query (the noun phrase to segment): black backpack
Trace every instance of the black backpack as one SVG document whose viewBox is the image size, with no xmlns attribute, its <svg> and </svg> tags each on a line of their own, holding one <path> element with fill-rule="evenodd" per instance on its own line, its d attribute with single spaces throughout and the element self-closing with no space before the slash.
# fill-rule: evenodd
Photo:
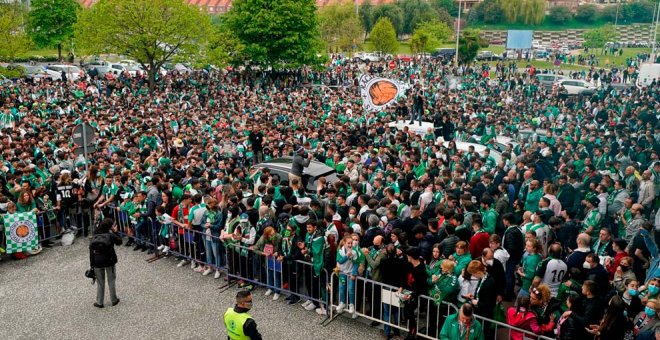
<svg viewBox="0 0 660 340">
<path fill-rule="evenodd" d="M 90 252 L 91 267 L 107 267 L 113 265 L 112 260 L 112 249 L 113 245 L 109 234 L 105 233 L 106 234 L 95 234 L 92 239 L 89 246 Z"/>
</svg>

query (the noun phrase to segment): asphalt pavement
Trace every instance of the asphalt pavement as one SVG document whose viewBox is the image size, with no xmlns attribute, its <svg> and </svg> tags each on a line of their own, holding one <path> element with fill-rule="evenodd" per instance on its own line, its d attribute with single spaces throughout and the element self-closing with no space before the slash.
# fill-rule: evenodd
<svg viewBox="0 0 660 340">
<path fill-rule="evenodd" d="M 136 339 L 227 339 L 221 316 L 232 305 L 238 288 L 232 287 L 224 291 L 218 288 L 225 284 L 223 279 L 214 280 L 212 274 L 206 277 L 192 271 L 189 266 L 177 268 L 175 259 L 167 257 L 148 264 L 148 255 L 122 246 L 117 247 L 119 262 L 117 266 L 117 293 L 122 302 L 112 308 L 106 291 L 105 309 L 94 308 L 96 288 L 83 274 L 89 265 L 88 240 L 79 237 L 71 247 L 56 246 L 26 260 L 14 261 L 5 256 L 0 263 L 0 329 L 4 339 Z M 278 302 L 263 296 L 264 290 L 258 289 L 253 292 L 254 306 L 251 312 L 264 339 L 379 339 L 378 331 L 359 321 L 341 317 L 324 327 L 320 324 L 324 318 L 299 306 L 287 306 L 282 296 Z"/>
</svg>

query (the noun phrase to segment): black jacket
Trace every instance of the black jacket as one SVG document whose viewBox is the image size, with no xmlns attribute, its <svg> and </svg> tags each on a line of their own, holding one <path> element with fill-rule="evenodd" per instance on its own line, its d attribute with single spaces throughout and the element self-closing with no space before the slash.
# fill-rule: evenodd
<svg viewBox="0 0 660 340">
<path fill-rule="evenodd" d="M 116 252 L 115 254 L 114 245 L 122 245 L 122 239 L 114 233 L 103 233 L 101 234 L 96 234 L 92 239 L 89 246 L 90 252 L 90 267 L 95 268 L 101 268 L 110 267 L 114 265 L 118 262 Z"/>
<path fill-rule="evenodd" d="M 592 337 L 586 332 L 585 327 L 581 319 L 574 312 L 564 320 L 559 326 L 560 331 L 556 338 L 559 340 L 588 339 Z"/>
<path fill-rule="evenodd" d="M 475 313 L 481 316 L 488 318 L 493 318 L 494 309 L 496 304 L 496 297 L 497 293 L 494 279 L 489 274 L 481 283 L 478 287 L 475 293 L 475 297 L 478 301 L 475 307 L 476 307 Z"/>
<path fill-rule="evenodd" d="M 522 258 L 524 250 L 524 237 L 522 233 L 519 228 L 515 227 L 510 227 L 505 230 L 504 234 L 504 238 L 502 246 L 505 250 L 509 253 L 510 257 L 508 261 L 513 261 L 513 263 L 519 263 Z"/>
</svg>

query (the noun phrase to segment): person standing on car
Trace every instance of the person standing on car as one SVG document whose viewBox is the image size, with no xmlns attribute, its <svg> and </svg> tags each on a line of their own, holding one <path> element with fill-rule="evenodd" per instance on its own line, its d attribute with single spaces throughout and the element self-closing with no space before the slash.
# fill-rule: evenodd
<svg viewBox="0 0 660 340">
<path fill-rule="evenodd" d="M 97 285 L 97 300 L 93 305 L 98 308 L 103 308 L 106 276 L 107 274 L 108 285 L 111 302 L 113 306 L 117 305 L 120 301 L 116 294 L 115 279 L 116 281 L 116 270 L 115 266 L 118 262 L 116 253 L 113 246 L 122 244 L 122 240 L 120 236 L 116 235 L 117 229 L 114 224 L 114 220 L 110 218 L 106 218 L 99 224 L 89 245 L 90 253 L 90 267 L 94 269 Z"/>
<path fill-rule="evenodd" d="M 422 117 L 424 110 L 424 105 L 425 97 L 423 89 L 421 88 L 421 84 L 417 83 L 415 86 L 413 100 L 413 108 L 410 123 L 408 124 L 413 124 L 415 119 L 419 122 L 420 127 L 422 122 Z"/>
<path fill-rule="evenodd" d="M 308 167 L 312 158 L 312 153 L 306 153 L 304 148 L 301 144 L 296 150 L 293 158 L 291 171 L 289 174 L 289 184 L 291 184 L 294 179 L 298 179 L 298 183 L 301 183 L 304 188 L 305 184 L 302 179 L 304 168 Z"/>
</svg>

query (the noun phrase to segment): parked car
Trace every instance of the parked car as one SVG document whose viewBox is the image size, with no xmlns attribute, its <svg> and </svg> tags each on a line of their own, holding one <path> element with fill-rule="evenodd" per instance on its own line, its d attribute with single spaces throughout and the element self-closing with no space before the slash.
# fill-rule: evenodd
<svg viewBox="0 0 660 340">
<path fill-rule="evenodd" d="M 491 51 L 480 51 L 477 55 L 475 59 L 478 61 L 491 61 L 502 60 L 502 56 L 498 55 Z"/>
<path fill-rule="evenodd" d="M 506 42 L 502 39 L 496 38 L 492 39 L 488 42 L 492 45 L 502 45 Z"/>
<path fill-rule="evenodd" d="M 541 86 L 548 88 L 552 88 L 553 85 L 557 82 L 566 78 L 567 77 L 561 76 L 563 75 L 549 74 L 538 74 L 535 76 Z"/>
<path fill-rule="evenodd" d="M 19 65 L 25 69 L 25 76 L 27 80 L 34 82 L 40 82 L 44 79 L 48 79 L 50 78 L 45 68 L 41 65 Z"/>
<path fill-rule="evenodd" d="M 415 121 L 411 125 L 409 120 L 400 120 L 395 122 L 390 122 L 388 125 L 389 127 L 394 128 L 399 131 L 404 131 L 405 128 L 408 128 L 408 131 L 411 131 L 417 135 L 424 136 L 427 132 L 430 127 L 432 134 L 433 132 L 434 126 L 432 122 L 426 122 L 422 121 L 420 126 L 419 121 Z"/>
<path fill-rule="evenodd" d="M 439 58 L 445 60 L 449 60 L 453 59 L 456 53 L 456 49 L 454 48 L 438 48 L 430 54 L 432 57 Z"/>
<path fill-rule="evenodd" d="M 535 51 L 534 54 L 536 59 L 546 59 L 551 54 L 546 51 L 540 50 L 537 51 Z"/>
<path fill-rule="evenodd" d="M 67 75 L 67 79 L 75 81 L 79 79 L 81 75 L 81 71 L 78 67 L 71 65 L 49 65 L 46 67 L 46 71 L 49 75 L 52 80 L 61 80 L 61 76 L 63 71 Z"/>
<path fill-rule="evenodd" d="M 401 61 L 404 62 L 408 62 L 412 61 L 412 57 L 408 55 L 397 55 L 396 59 Z"/>
<path fill-rule="evenodd" d="M 596 86 L 586 81 L 578 79 L 561 79 L 554 84 L 559 87 L 560 93 L 567 95 L 593 95 L 597 90 Z"/>
<path fill-rule="evenodd" d="M 354 55 L 354 60 L 356 60 L 364 62 L 377 62 L 382 60 L 382 58 L 380 55 L 376 53 L 359 52 Z"/>
<path fill-rule="evenodd" d="M 472 143 L 466 142 L 455 142 L 457 150 L 460 150 L 464 152 L 468 152 L 471 145 L 474 149 L 479 155 L 483 157 L 485 153 L 485 150 L 489 148 L 481 144 Z M 502 156 L 500 152 L 495 150 L 490 150 L 490 154 L 498 165 L 501 160 L 502 160 Z M 449 141 L 443 142 L 443 145 L 446 149 L 449 145 Z"/>
<path fill-rule="evenodd" d="M 304 169 L 303 180 L 306 184 L 305 189 L 306 193 L 316 193 L 318 180 L 322 177 L 326 178 L 328 184 L 333 184 L 339 180 L 335 170 L 323 163 L 313 160 L 312 160 L 307 168 Z M 278 176 L 280 180 L 280 185 L 288 185 L 288 176 L 291 171 L 293 157 L 282 157 L 263 162 L 256 165 L 252 168 L 266 168 L 270 169 L 272 175 Z"/>
</svg>

